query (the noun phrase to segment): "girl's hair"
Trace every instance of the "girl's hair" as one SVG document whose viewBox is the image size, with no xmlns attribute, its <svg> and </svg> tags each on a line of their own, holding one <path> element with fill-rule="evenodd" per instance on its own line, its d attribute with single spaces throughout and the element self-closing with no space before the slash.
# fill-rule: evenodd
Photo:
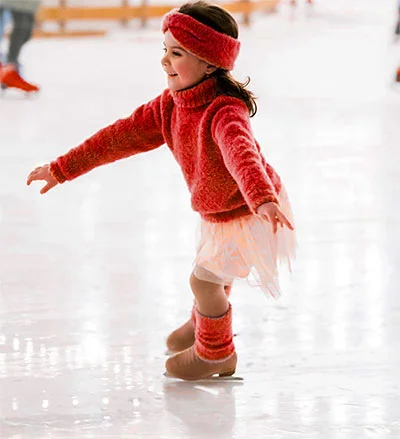
<svg viewBox="0 0 400 439">
<path fill-rule="evenodd" d="M 201 0 L 193 3 L 186 3 L 179 8 L 180 13 L 188 15 L 198 21 L 210 27 L 216 31 L 227 35 L 233 38 L 237 39 L 239 33 L 237 24 L 234 18 L 225 10 L 215 5 L 209 4 Z M 241 99 L 246 104 L 251 118 L 257 111 L 257 107 L 254 94 L 246 88 L 250 81 L 249 77 L 244 83 L 235 80 L 228 70 L 219 68 L 212 74 L 217 80 L 217 86 L 220 94 L 223 94 Z"/>
</svg>

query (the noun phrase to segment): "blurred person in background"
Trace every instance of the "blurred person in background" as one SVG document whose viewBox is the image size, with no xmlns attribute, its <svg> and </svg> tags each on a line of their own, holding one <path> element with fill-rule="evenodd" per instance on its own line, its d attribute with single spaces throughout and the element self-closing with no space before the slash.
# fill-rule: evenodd
<svg viewBox="0 0 400 439">
<path fill-rule="evenodd" d="M 4 19 L 4 9 L 2 8 L 0 8 L 0 69 L 2 64 L 3 58 L 1 50 L 1 43 L 4 31 L 4 24 L 5 26 Z"/>
<path fill-rule="evenodd" d="M 3 8 L 0 8 L 0 66 L 1 68 L 1 64 L 5 62 L 4 57 L 1 51 L 1 44 L 4 33 L 5 27 L 10 18 L 10 14 L 9 11 Z"/>
<path fill-rule="evenodd" d="M 5 10 L 4 8 L 0 8 L 0 43 L 1 41 L 3 36 L 5 24 Z"/>
<path fill-rule="evenodd" d="M 35 16 L 41 0 L 0 0 L 0 9 L 2 12 L 1 16 L 4 17 L 4 10 L 8 10 L 12 18 L 12 29 L 9 41 L 8 52 L 3 65 L 0 66 L 0 80 L 1 88 L 14 88 L 22 90 L 26 92 L 35 92 L 40 91 L 38 87 L 26 81 L 21 77 L 20 72 L 19 56 L 22 48 L 31 38 L 33 31 L 35 20 Z"/>
</svg>

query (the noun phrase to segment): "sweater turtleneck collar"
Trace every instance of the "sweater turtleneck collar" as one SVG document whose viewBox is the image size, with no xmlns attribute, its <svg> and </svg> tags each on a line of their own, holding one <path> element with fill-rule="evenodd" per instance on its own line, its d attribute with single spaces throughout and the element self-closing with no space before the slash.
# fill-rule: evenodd
<svg viewBox="0 0 400 439">
<path fill-rule="evenodd" d="M 208 78 L 200 83 L 188 89 L 183 90 L 179 91 L 170 91 L 175 104 L 180 107 L 193 108 L 203 106 L 211 102 L 215 98 L 217 94 L 216 87 L 216 80 L 213 78 Z"/>
</svg>

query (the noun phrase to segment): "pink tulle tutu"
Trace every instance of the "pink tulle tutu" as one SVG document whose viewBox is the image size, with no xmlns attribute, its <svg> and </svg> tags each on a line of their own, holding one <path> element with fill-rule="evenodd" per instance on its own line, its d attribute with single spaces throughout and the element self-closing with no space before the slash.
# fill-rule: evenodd
<svg viewBox="0 0 400 439">
<path fill-rule="evenodd" d="M 283 262 L 287 262 L 289 270 L 291 269 L 291 260 L 295 258 L 296 240 L 295 232 L 290 230 L 286 227 L 279 227 L 277 233 L 273 233 L 271 222 L 258 215 L 250 215 L 223 223 L 212 223 L 201 220 L 199 241 L 197 248 L 197 254 L 194 264 L 194 275 L 203 280 L 220 284 L 229 285 L 237 278 L 246 278 L 252 286 L 259 286 L 266 293 L 275 297 L 279 296 L 280 290 L 278 279 L 278 265 Z M 293 216 L 288 196 L 283 186 L 278 197 L 280 209 L 294 226 Z"/>
</svg>

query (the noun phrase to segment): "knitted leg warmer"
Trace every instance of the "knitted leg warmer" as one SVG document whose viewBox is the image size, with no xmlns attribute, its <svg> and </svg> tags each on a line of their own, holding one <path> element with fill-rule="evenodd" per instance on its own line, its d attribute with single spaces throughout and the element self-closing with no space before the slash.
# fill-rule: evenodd
<svg viewBox="0 0 400 439">
<path fill-rule="evenodd" d="M 196 321 L 198 322 L 195 329 L 195 339 L 194 350 L 198 357 L 207 362 L 222 362 L 233 355 L 235 350 L 233 342 L 232 323 L 232 308 L 230 304 L 228 311 L 223 315 L 217 318 L 204 316 L 196 309 Z"/>
</svg>

